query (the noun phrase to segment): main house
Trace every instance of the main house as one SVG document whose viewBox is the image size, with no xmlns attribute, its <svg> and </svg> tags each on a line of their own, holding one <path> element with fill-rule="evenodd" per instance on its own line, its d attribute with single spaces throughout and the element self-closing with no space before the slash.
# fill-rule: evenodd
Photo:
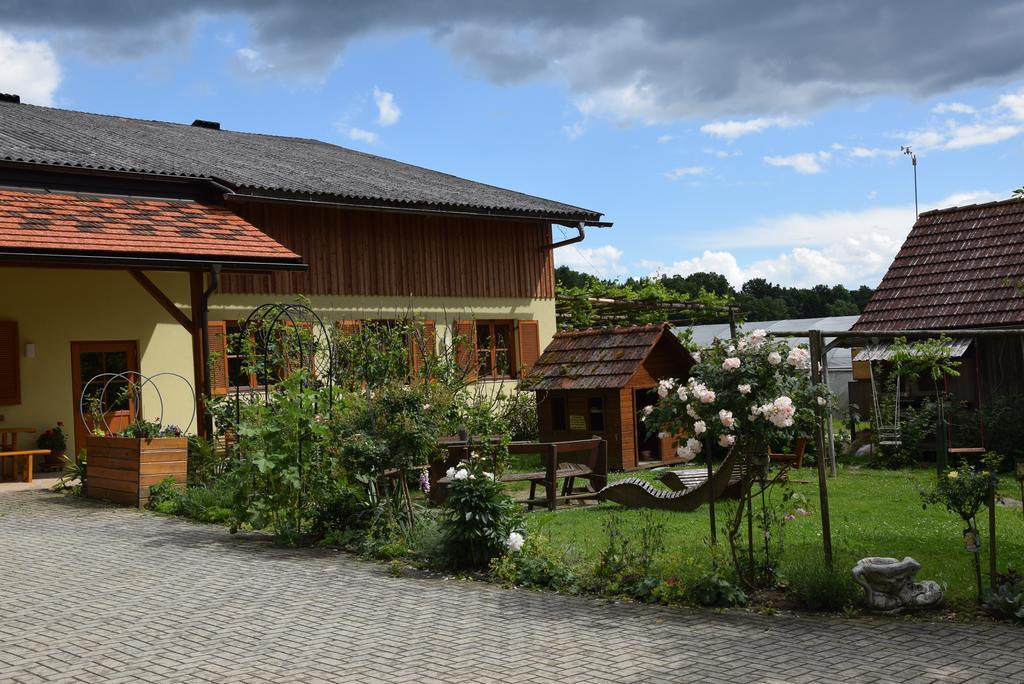
<svg viewBox="0 0 1024 684">
<path fill-rule="evenodd" d="M 439 337 L 472 339 L 478 381 L 509 383 L 536 359 L 555 332 L 553 249 L 583 239 L 585 226 L 604 225 L 599 212 L 471 181 L 315 140 L 223 130 L 218 123 L 198 120 L 188 125 L 93 114 L 21 104 L 17 95 L 0 97 L 0 426 L 43 429 L 59 421 L 75 426 L 76 444 L 83 441 L 85 427 L 77 416 L 84 383 L 101 372 L 173 373 L 214 394 L 251 383 L 235 366 L 208 374 L 208 349 L 223 354 L 222 340 L 259 304 L 304 296 L 327 322 L 414 317 Z M 168 374 L 160 382 L 161 397 L 143 395 L 143 415 L 151 419 L 162 402 L 164 422 L 184 424 L 202 403 L 193 404 L 188 384 Z M 574 228 L 577 236 L 554 243 L 552 225 Z M 127 419 L 121 406 L 107 405 L 113 424 Z"/>
</svg>

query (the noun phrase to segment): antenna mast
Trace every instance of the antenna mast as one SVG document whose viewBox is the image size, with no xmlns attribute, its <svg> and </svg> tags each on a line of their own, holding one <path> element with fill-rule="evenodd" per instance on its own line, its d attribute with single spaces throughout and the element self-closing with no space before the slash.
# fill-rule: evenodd
<svg viewBox="0 0 1024 684">
<path fill-rule="evenodd" d="M 915 214 L 915 218 L 919 217 L 918 200 L 917 166 L 917 159 L 910 146 L 901 146 L 901 151 L 904 155 L 908 155 L 911 159 L 913 169 L 914 183 Z"/>
</svg>

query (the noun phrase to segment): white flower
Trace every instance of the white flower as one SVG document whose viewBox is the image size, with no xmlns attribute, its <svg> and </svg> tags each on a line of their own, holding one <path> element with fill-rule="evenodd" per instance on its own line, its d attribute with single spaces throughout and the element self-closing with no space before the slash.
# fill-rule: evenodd
<svg viewBox="0 0 1024 684">
<path fill-rule="evenodd" d="M 482 474 L 485 479 L 488 479 L 493 481 L 495 478 L 494 474 L 489 472 L 483 472 Z"/>
<path fill-rule="evenodd" d="M 676 449 L 676 453 L 679 458 L 685 461 L 693 460 L 695 456 L 686 446 L 681 446 Z"/>
<path fill-rule="evenodd" d="M 701 356 L 699 352 L 693 352 L 692 351 L 691 356 L 695 362 L 696 363 L 701 363 Z"/>
<path fill-rule="evenodd" d="M 686 410 L 688 415 L 695 420 L 699 420 L 700 416 L 699 415 L 692 404 L 688 404 Z"/>
<path fill-rule="evenodd" d="M 700 435 L 706 431 L 706 425 L 705 421 L 701 420 L 696 420 L 693 426 L 693 431 L 695 435 Z"/>
<path fill-rule="evenodd" d="M 658 394 L 660 398 L 667 398 L 669 391 L 665 386 L 659 386 L 657 390 L 657 394 Z"/>
<path fill-rule="evenodd" d="M 654 405 L 648 405 L 643 408 L 642 411 L 645 417 L 650 416 L 654 409 Z"/>
<path fill-rule="evenodd" d="M 738 390 L 740 393 L 745 395 L 751 392 L 751 384 L 741 384 L 738 386 Z"/>
<path fill-rule="evenodd" d="M 659 432 L 658 434 L 658 438 L 661 439 L 665 439 L 663 438 L 667 437 L 667 433 L 665 432 Z"/>
<path fill-rule="evenodd" d="M 724 427 L 728 428 L 732 428 L 735 422 L 732 412 L 724 409 L 720 410 L 718 415 L 721 422 Z"/>
<path fill-rule="evenodd" d="M 793 418 L 795 411 L 792 401 L 788 396 L 781 396 L 776 399 L 756 409 L 757 413 L 761 414 L 774 425 L 780 428 L 789 427 L 793 425 Z"/>
<path fill-rule="evenodd" d="M 468 470 L 464 468 L 461 468 L 454 472 L 453 480 L 464 480 L 468 479 L 470 474 Z"/>
<path fill-rule="evenodd" d="M 700 453 L 703 447 L 702 443 L 700 440 L 693 438 L 689 438 L 686 443 L 686 448 L 691 452 L 695 454 Z"/>
<path fill-rule="evenodd" d="M 680 401 L 684 402 L 688 401 L 688 394 L 686 390 L 685 386 L 680 385 L 677 391 L 677 395 Z"/>
<path fill-rule="evenodd" d="M 827 400 L 823 397 L 817 397 L 817 401 L 818 405 L 823 407 L 827 405 Z"/>
<path fill-rule="evenodd" d="M 427 411 L 429 410 L 431 406 L 429 403 L 425 403 L 424 405 L 423 403 L 422 409 L 423 411 Z"/>
<path fill-rule="evenodd" d="M 669 393 L 675 385 L 675 380 L 670 378 L 671 379 L 664 379 L 659 381 L 657 392 L 659 397 L 663 398 L 667 397 Z"/>
<path fill-rule="evenodd" d="M 734 370 L 739 368 L 741 364 L 741 360 L 737 357 L 729 357 L 724 360 L 722 366 L 723 370 Z"/>
<path fill-rule="evenodd" d="M 451 480 L 455 479 L 456 469 L 453 467 L 451 467 L 447 469 L 446 473 L 446 477 L 450 480 Z"/>
<path fill-rule="evenodd" d="M 791 349 L 787 357 L 787 363 L 797 368 L 804 369 L 808 369 L 810 366 L 810 353 L 805 349 L 800 347 L 796 347 Z"/>
<path fill-rule="evenodd" d="M 509 535 L 505 542 L 505 545 L 510 552 L 519 552 L 523 547 L 525 541 L 523 536 L 521 533 L 513 531 Z"/>
<path fill-rule="evenodd" d="M 782 360 L 781 356 L 778 352 L 772 351 L 774 352 L 770 352 L 767 358 L 768 363 L 772 365 L 776 365 L 780 364 Z"/>
<path fill-rule="evenodd" d="M 730 447 L 734 445 L 736 440 L 735 436 L 731 435 L 721 435 L 718 441 L 719 445 L 723 447 Z"/>
</svg>

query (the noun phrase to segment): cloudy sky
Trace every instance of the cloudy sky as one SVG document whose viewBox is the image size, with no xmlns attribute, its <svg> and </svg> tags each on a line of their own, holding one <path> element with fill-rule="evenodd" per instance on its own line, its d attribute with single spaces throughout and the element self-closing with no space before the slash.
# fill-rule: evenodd
<svg viewBox="0 0 1024 684">
<path fill-rule="evenodd" d="M 219 120 L 225 128 L 312 137 L 602 211 L 615 228 L 591 231 L 583 245 L 558 251 L 559 262 L 606 277 L 716 270 L 736 284 L 756 275 L 786 284 L 876 284 L 914 220 L 912 170 L 901 144 L 917 151 L 921 209 L 1001 199 L 1024 183 L 1024 39 L 1024 2 L 971 3 L 949 0 L 887 2 L 811 0 L 763 3 L 721 0 L 478 2 L 474 0 L 379 0 L 368 2 L 253 0 L 179 0 L 175 2 L 0 0 L 0 91 L 19 93 L 29 103 L 187 123 L 196 118 Z"/>
</svg>

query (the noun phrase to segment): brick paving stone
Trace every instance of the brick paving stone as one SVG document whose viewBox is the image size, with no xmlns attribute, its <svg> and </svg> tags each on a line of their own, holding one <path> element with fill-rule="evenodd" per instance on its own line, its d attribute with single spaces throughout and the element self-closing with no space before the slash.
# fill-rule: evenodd
<svg viewBox="0 0 1024 684">
<path fill-rule="evenodd" d="M 384 567 L 332 551 L 277 548 L 258 535 L 230 535 L 222 528 L 191 523 L 39 491 L 0 489 L 0 682 L 357 682 L 361 684 L 528 682 L 791 684 L 821 682 L 1024 683 L 1020 653 L 1024 632 L 1010 625 L 960 625 L 872 619 L 853 620 L 695 611 L 513 590 L 455 579 L 389 576 Z"/>
</svg>

